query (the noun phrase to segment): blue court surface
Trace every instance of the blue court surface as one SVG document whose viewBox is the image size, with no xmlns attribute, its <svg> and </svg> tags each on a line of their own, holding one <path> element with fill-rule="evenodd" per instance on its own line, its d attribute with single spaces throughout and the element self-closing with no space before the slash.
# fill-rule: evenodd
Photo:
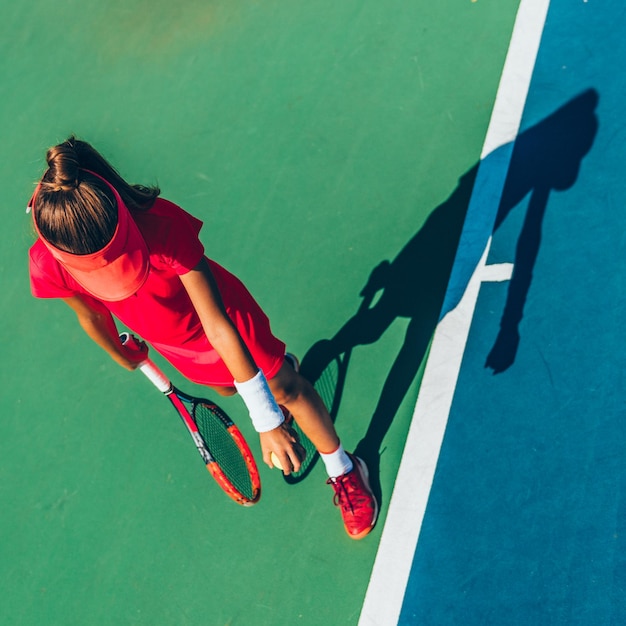
<svg viewBox="0 0 626 626">
<path fill-rule="evenodd" d="M 626 242 L 626 184 L 624 174 L 624 109 L 626 44 L 621 30 L 626 21 L 626 4 L 621 0 L 522 0 L 439 327 L 436 333 L 360 621 L 360 625 L 535 624 L 626 624 L 626 430 L 622 347 L 626 294 L 623 261 Z"/>
</svg>

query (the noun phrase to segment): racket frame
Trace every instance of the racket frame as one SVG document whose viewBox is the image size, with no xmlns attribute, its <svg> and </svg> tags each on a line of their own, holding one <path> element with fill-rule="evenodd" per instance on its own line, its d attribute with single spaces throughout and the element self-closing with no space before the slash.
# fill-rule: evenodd
<svg viewBox="0 0 626 626">
<path fill-rule="evenodd" d="M 261 491 L 260 477 L 254 457 L 243 435 L 237 426 L 223 410 L 215 403 L 205 398 L 200 398 L 184 393 L 175 386 L 165 374 L 148 356 L 138 365 L 138 369 L 152 382 L 154 386 L 168 398 L 186 427 L 208 471 L 225 493 L 232 499 L 243 506 L 252 506 L 260 499 Z M 252 487 L 252 497 L 247 496 L 237 489 L 228 478 L 208 448 L 193 416 L 196 407 L 201 404 L 205 405 L 223 424 L 239 450 L 248 470 Z M 134 336 L 129 333 L 124 332 L 119 335 L 123 345 L 140 349 Z M 186 403 L 192 406 L 191 412 L 187 407 Z"/>
</svg>

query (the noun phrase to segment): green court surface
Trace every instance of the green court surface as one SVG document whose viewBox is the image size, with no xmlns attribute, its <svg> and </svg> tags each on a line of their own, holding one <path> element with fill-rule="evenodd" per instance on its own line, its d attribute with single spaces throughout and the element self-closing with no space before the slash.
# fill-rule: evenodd
<svg viewBox="0 0 626 626">
<path fill-rule="evenodd" d="M 441 302 L 514 21 L 518 0 L 361 1 L 289 3 L 242 0 L 199 2 L 58 0 L 19 4 L 0 0 L 0 102 L 4 233 L 0 274 L 2 282 L 0 480 L 0 622 L 4 625 L 218 625 L 357 624 L 418 388 L 419 371 Z M 395 293 L 385 319 L 357 321 L 352 354 L 336 425 L 347 449 L 354 449 L 368 431 L 368 444 L 381 450 L 377 484 L 382 503 L 380 522 L 370 537 L 355 543 L 346 536 L 319 464 L 302 484 L 286 485 L 278 472 L 262 467 L 263 498 L 249 510 L 230 502 L 211 481 L 175 413 L 146 380 L 115 365 L 86 338 L 63 303 L 32 299 L 28 287 L 27 250 L 34 239 L 24 207 L 43 168 L 45 149 L 72 133 L 93 143 L 133 182 L 158 183 L 164 195 L 204 220 L 202 236 L 208 255 L 241 276 L 270 316 L 274 331 L 301 357 L 320 339 L 331 338 L 356 314 L 370 273 L 384 260 L 393 261 Z M 223 401 L 258 453 L 258 443 L 238 398 Z M 450 209 L 436 224 L 426 218 L 443 204 Z M 389 376 L 396 358 L 406 376 Z M 164 366 L 182 388 L 198 391 Z"/>
</svg>

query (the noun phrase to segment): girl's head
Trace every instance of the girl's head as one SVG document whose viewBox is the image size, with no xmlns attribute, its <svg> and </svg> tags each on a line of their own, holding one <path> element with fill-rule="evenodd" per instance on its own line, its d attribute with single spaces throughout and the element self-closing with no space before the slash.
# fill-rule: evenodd
<svg viewBox="0 0 626 626">
<path fill-rule="evenodd" d="M 103 248 L 111 239 L 116 229 L 118 217 L 117 201 L 109 185 L 115 188 L 125 205 L 132 210 L 148 209 L 160 193 L 159 189 L 128 184 L 106 160 L 89 144 L 72 136 L 64 142 L 48 149 L 46 157 L 48 167 L 39 184 L 32 207 L 34 220 L 41 237 L 60 250 L 74 254 L 91 254 Z"/>
<path fill-rule="evenodd" d="M 48 168 L 38 186 L 31 202 L 35 227 L 43 243 L 53 256 L 89 293 L 103 300 L 116 301 L 134 294 L 146 280 L 149 270 L 149 252 L 129 209 L 139 210 L 149 208 L 159 194 L 159 189 L 127 184 L 110 164 L 88 144 L 71 137 L 66 141 L 48 150 L 47 157 Z"/>
</svg>

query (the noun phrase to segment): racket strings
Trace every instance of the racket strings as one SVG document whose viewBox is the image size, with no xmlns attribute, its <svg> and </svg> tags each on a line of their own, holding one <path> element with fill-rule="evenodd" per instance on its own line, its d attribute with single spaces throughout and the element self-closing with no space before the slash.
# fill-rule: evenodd
<svg viewBox="0 0 626 626">
<path fill-rule="evenodd" d="M 233 486 L 238 491 L 247 498 L 253 499 L 255 495 L 255 489 L 250 476 L 250 470 L 240 448 L 228 430 L 224 422 L 217 416 L 212 408 L 204 404 L 197 404 L 194 408 L 194 419 L 208 449 L 227 479 Z"/>
<path fill-rule="evenodd" d="M 335 396 L 337 392 L 339 377 L 339 367 L 337 361 L 333 360 L 324 370 L 314 385 L 316 390 L 322 399 L 325 405 L 329 411 L 332 411 L 335 403 Z"/>
<path fill-rule="evenodd" d="M 314 386 L 321 398 L 334 421 L 340 397 L 340 381 L 342 374 L 339 359 L 333 359 L 326 367 L 316 381 Z M 302 464 L 298 472 L 293 472 L 289 475 L 284 477 L 287 483 L 295 484 L 302 480 L 309 474 L 319 457 L 317 450 L 314 445 L 308 438 L 300 428 L 296 421 L 293 421 L 292 426 L 299 438 L 299 442 L 305 450 L 306 455 Z"/>
</svg>

